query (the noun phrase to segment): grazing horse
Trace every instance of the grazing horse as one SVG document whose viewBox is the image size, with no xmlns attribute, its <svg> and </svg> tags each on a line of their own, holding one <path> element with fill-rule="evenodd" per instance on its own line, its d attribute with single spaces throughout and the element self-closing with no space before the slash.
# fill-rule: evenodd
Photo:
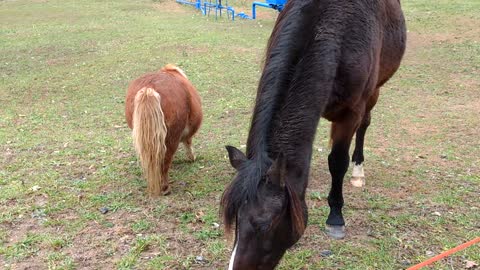
<svg viewBox="0 0 480 270">
<path fill-rule="evenodd" d="M 332 149 L 327 159 L 332 181 L 328 201 L 330 212 L 326 221 L 327 234 L 335 238 L 343 238 L 345 222 L 341 211 L 344 203 L 342 191 L 343 179 L 349 167 L 349 150 L 352 138 L 356 132 L 355 150 L 353 155 L 354 171 L 353 184 L 363 183 L 362 169 L 364 136 L 370 121 L 370 112 L 377 101 L 380 88 L 398 69 L 405 50 L 406 40 L 406 27 L 399 0 L 289 0 L 285 8 L 279 15 L 268 43 L 264 67 L 259 84 L 247 145 L 246 155 L 234 147 L 227 146 L 230 163 L 237 171 L 236 176 L 224 192 L 220 204 L 227 234 L 235 223 L 235 239 L 229 269 L 274 269 L 287 249 L 297 242 L 304 232 L 307 222 L 307 209 L 305 198 L 312 152 L 312 146 L 319 118 L 323 117 L 332 122 L 331 131 Z"/>
<path fill-rule="evenodd" d="M 134 145 L 147 181 L 148 191 L 152 196 L 166 195 L 170 192 L 168 173 L 174 155 L 180 142 L 184 144 L 189 161 L 194 161 L 195 157 L 192 146 L 192 137 L 200 127 L 202 120 L 202 113 L 200 96 L 194 86 L 190 83 L 185 74 L 180 68 L 169 64 L 157 72 L 145 74 L 132 82 L 128 89 L 126 97 L 126 108 L 125 113 L 128 126 L 133 129 L 133 137 Z"/>
</svg>

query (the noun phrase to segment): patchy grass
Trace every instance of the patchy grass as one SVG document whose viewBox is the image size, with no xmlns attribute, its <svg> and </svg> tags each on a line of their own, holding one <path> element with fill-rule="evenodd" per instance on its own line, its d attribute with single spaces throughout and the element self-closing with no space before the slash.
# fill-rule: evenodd
<svg viewBox="0 0 480 270">
<path fill-rule="evenodd" d="M 231 245 L 217 226 L 219 196 L 233 175 L 223 148 L 225 144 L 244 145 L 265 45 L 273 25 L 275 14 L 265 10 L 259 21 L 231 21 L 202 16 L 192 8 L 178 5 L 172 1 L 30 1 L 20 0 L 0 2 L 0 181 L 0 265 L 6 269 L 24 269 L 33 266 L 44 269 L 222 269 L 227 264 Z M 323 232 L 326 217 L 329 176 L 326 162 L 328 125 L 324 120 L 319 126 L 308 193 L 309 225 L 303 238 L 284 258 L 279 269 L 401 269 L 427 259 L 427 252 L 439 253 L 480 235 L 480 144 L 478 138 L 480 131 L 480 30 L 480 3 L 474 0 L 456 1 L 415 0 L 403 2 L 409 30 L 408 49 L 401 69 L 383 90 L 367 135 L 366 161 L 367 187 L 364 191 L 345 186 L 346 214 L 348 235 L 343 241 L 330 240 Z M 193 142 L 199 159 L 193 164 L 187 163 L 182 150 L 178 153 L 171 171 L 172 195 L 157 199 L 149 199 L 145 193 L 146 186 L 135 158 L 130 135 L 123 116 L 125 91 L 129 81 L 143 73 L 157 69 L 168 62 L 180 65 L 200 91 L 203 101 L 205 120 L 200 132 Z M 434 265 L 435 269 L 463 268 L 466 259 L 480 262 L 480 249 L 478 244 Z M 248 2 L 231 1 L 238 10 L 248 10 Z M 333 254 L 324 257 L 319 254 L 325 249 Z"/>
</svg>

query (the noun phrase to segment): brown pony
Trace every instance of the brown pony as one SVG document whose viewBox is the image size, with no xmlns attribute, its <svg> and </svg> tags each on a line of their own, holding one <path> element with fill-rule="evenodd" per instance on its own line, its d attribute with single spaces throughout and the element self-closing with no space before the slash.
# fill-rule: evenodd
<svg viewBox="0 0 480 270">
<path fill-rule="evenodd" d="M 195 157 L 192 146 L 192 137 L 200 127 L 202 120 L 201 100 L 195 87 L 191 84 L 182 70 L 170 63 L 157 72 L 145 74 L 131 83 L 127 91 L 125 115 L 129 127 L 133 129 L 133 135 L 134 145 L 147 181 L 149 193 L 154 196 L 167 195 L 170 191 L 168 173 L 174 155 L 180 142 L 184 144 L 189 161 L 194 161 Z"/>
</svg>

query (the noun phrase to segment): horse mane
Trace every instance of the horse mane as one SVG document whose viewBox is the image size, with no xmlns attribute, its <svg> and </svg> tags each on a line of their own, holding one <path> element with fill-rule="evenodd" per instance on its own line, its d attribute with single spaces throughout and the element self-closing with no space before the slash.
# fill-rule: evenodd
<svg viewBox="0 0 480 270">
<path fill-rule="evenodd" d="M 261 178 L 257 178 L 258 173 L 255 164 L 252 164 L 256 161 L 248 160 L 243 164 L 242 164 L 238 171 L 238 175 L 226 188 L 222 195 L 220 205 L 220 212 L 223 218 L 225 227 L 225 231 L 229 236 L 232 226 L 235 221 L 239 209 L 245 200 L 256 200 L 257 196 L 256 195 Z"/>
<path fill-rule="evenodd" d="M 310 35 L 305 35 L 305 32 L 309 33 L 314 31 L 317 0 L 293 0 L 287 2 L 284 10 L 280 13 L 268 42 L 264 67 L 257 91 L 256 101 L 247 144 L 247 156 L 249 159 L 256 158 L 261 163 L 268 151 L 268 138 L 274 114 L 279 108 L 288 91 L 292 76 L 295 71 L 295 66 L 300 60 L 304 49 L 309 46 L 312 39 Z"/>
</svg>

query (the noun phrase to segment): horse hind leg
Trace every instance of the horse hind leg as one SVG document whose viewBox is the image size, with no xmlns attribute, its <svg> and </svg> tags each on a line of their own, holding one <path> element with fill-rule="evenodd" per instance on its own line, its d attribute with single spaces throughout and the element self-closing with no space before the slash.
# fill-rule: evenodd
<svg viewBox="0 0 480 270">
<path fill-rule="evenodd" d="M 367 112 L 364 117 L 360 126 L 356 132 L 355 147 L 352 157 L 353 168 L 352 172 L 352 176 L 350 180 L 351 185 L 355 187 L 361 187 L 365 186 L 365 177 L 363 164 L 364 162 L 364 152 L 363 154 L 364 146 L 364 140 L 367 128 L 370 124 L 371 117 L 369 112 Z"/>
<path fill-rule="evenodd" d="M 352 157 L 353 168 L 352 173 L 352 177 L 350 183 L 355 187 L 362 187 L 366 184 L 365 180 L 364 167 L 363 165 L 364 161 L 364 140 L 367 129 L 369 127 L 371 120 L 371 111 L 375 105 L 378 99 L 379 95 L 379 90 L 378 86 L 368 101 L 366 105 L 366 110 L 359 128 L 356 132 L 355 147 Z"/>
</svg>

